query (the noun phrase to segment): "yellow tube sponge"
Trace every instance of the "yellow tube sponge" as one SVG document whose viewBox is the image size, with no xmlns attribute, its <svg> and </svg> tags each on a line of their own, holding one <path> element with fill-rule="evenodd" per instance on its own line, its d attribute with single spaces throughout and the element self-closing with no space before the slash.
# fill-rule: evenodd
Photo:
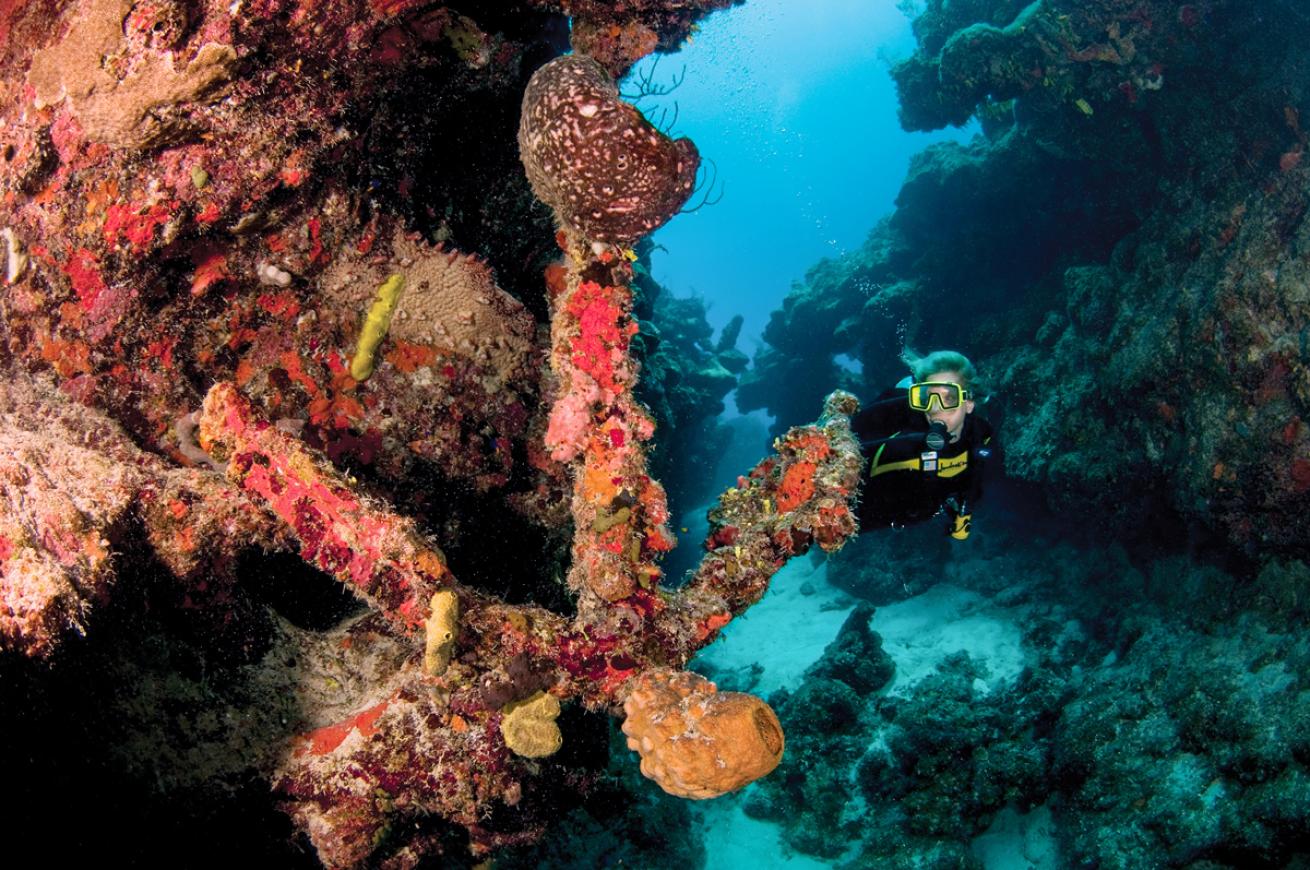
<svg viewBox="0 0 1310 870">
<path fill-rule="evenodd" d="M 449 589 L 440 589 L 432 596 L 430 604 L 430 615 L 425 624 L 425 641 L 424 672 L 433 675 L 439 675 L 445 672 L 452 657 L 458 630 L 459 610 L 459 600 L 455 592 Z"/>
<path fill-rule="evenodd" d="M 530 758 L 540 758 L 554 754 L 562 746 L 562 734 L 555 720 L 561 709 L 557 698 L 543 691 L 538 691 L 527 699 L 507 704 L 502 710 L 503 716 L 500 729 L 507 746 L 518 755 Z"/>
<path fill-rule="evenodd" d="M 720 692 L 712 682 L 689 672 L 658 670 L 638 676 L 624 706 L 626 717 L 622 726 L 629 747 L 641 754 L 641 772 L 674 796 L 697 799 L 717 797 L 740 788 L 772 771 L 782 758 L 784 743 L 782 727 L 772 709 L 763 701 L 746 693 Z"/>
<path fill-rule="evenodd" d="M 362 326 L 355 353 L 350 364 L 350 374 L 357 381 L 362 382 L 372 374 L 374 368 L 375 352 L 388 332 L 405 280 L 402 274 L 391 274 L 379 288 L 375 299 Z"/>
</svg>

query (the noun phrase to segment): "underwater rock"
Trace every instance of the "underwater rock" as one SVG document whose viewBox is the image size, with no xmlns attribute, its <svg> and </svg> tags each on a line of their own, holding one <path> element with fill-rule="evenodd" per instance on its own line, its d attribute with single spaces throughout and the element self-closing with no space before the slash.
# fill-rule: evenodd
<svg viewBox="0 0 1310 870">
<path fill-rule="evenodd" d="M 139 453 L 113 422 L 100 415 L 81 413 L 49 384 L 8 372 L 0 387 L 0 562 L 0 647 L 32 657 L 48 657 L 67 636 L 86 633 L 87 612 L 107 599 L 114 576 L 112 564 L 113 547 L 123 539 L 135 500 L 150 476 L 134 462 Z"/>
<path fill-rule="evenodd" d="M 1090 116 L 1109 102 L 1146 103 L 1164 86 L 1164 71 L 1222 24 L 1228 3 L 1220 1 L 1188 7 L 1189 14 L 1180 14 L 1176 3 L 1156 2 L 1128 4 L 1105 0 L 1078 4 L 1076 8 L 1047 0 L 985 4 L 928 0 L 913 24 L 918 44 L 915 54 L 892 67 L 901 103 L 900 118 L 906 130 L 924 130 L 965 123 L 983 103 L 999 104 L 1018 98 L 1042 111 L 1073 111 Z"/>
<path fill-rule="evenodd" d="M 7 350 L 34 367 L 52 368 L 80 399 L 110 411 L 140 444 L 184 456 L 173 422 L 196 410 L 209 382 L 230 377 L 287 425 L 301 425 L 308 441 L 397 483 L 425 464 L 486 489 L 505 485 L 514 470 L 513 446 L 525 442 L 540 373 L 523 351 L 537 340 L 520 307 L 511 332 L 499 331 L 521 361 L 514 366 L 476 340 L 473 353 L 435 341 L 382 341 L 366 386 L 339 369 L 339 353 L 351 353 L 372 294 L 399 264 L 372 262 L 382 278 L 346 301 L 328 271 L 387 253 L 401 212 L 442 212 L 447 239 L 472 223 L 486 249 L 507 251 L 517 270 L 532 245 L 549 244 L 549 227 L 518 171 L 511 121 L 497 140 L 498 112 L 460 118 L 460 135 L 479 140 L 476 151 L 448 136 L 439 159 L 463 163 L 460 173 L 420 171 L 413 144 L 431 139 L 411 110 L 415 91 L 441 91 L 451 97 L 432 112 L 437 124 L 471 90 L 510 114 L 522 95 L 521 55 L 547 45 L 540 21 L 526 20 L 495 35 L 495 61 L 474 68 L 445 50 L 471 23 L 443 9 L 403 12 L 404 21 L 377 17 L 366 4 L 340 4 L 321 16 L 217 4 L 132 6 L 99 2 L 17 7 L 2 14 L 10 40 L 0 72 L 15 98 L 4 118 L 0 187 L 8 192 L 1 210 L 6 236 L 28 260 L 3 300 Z M 243 59 L 220 90 L 184 93 L 155 73 L 184 69 L 212 43 L 228 44 Z M 167 136 L 151 149 L 96 132 L 94 102 L 141 91 L 145 115 L 121 117 Z M 85 99 L 70 75 L 87 64 L 95 67 Z M 422 57 L 423 76 L 392 75 L 394 69 Z M 520 503 L 551 481 L 543 478 L 520 487 Z M 504 224 L 518 223 L 520 237 L 537 241 L 505 242 Z M 498 223 L 470 212 L 494 202 Z M 303 84 L 320 77 L 321 87 L 269 86 L 272 81 Z M 367 188 L 368 209 L 360 209 L 355 184 Z M 42 85 L 18 95 L 30 72 Z M 405 111 L 409 139 L 394 129 Z M 117 59 L 101 67 L 99 51 Z"/>
<path fill-rule="evenodd" d="M 1053 736 L 1053 772 L 1067 791 L 1071 809 L 1083 822 L 1068 828 L 1067 840 L 1071 861 L 1108 865 L 1140 861 L 1183 866 L 1221 849 L 1231 863 L 1264 862 L 1283 865 L 1310 832 L 1305 749 L 1310 745 L 1310 690 L 1302 676 L 1310 650 L 1302 636 L 1270 633 L 1257 619 L 1244 616 L 1218 636 L 1199 634 L 1159 620 L 1146 621 L 1119 660 L 1090 674 L 1075 700 L 1065 707 Z M 1106 830 L 1121 832 L 1106 838 Z"/>
<path fill-rule="evenodd" d="M 936 644 L 941 661 L 930 676 L 912 676 L 913 663 L 934 642 L 916 635 L 908 649 L 892 644 L 903 678 L 885 694 L 845 694 L 813 673 L 842 674 L 825 664 L 839 643 L 832 644 L 796 690 L 771 696 L 801 766 L 784 760 L 777 775 L 761 783 L 745 806 L 751 815 L 780 821 L 788 844 L 815 855 L 843 855 L 857 866 L 920 866 L 946 844 L 956 854 L 970 851 L 1004 805 L 1024 815 L 1040 804 L 1050 816 L 1045 843 L 1058 865 L 1186 866 L 1222 849 L 1233 864 L 1266 861 L 1280 867 L 1299 849 L 1309 818 L 1299 789 L 1304 779 L 1305 704 L 1310 697 L 1300 676 L 1308 649 L 1295 617 L 1267 610 L 1268 598 L 1305 570 L 1285 566 L 1261 572 L 1261 592 L 1212 565 L 1179 557 L 1158 561 L 1143 575 L 1120 549 L 1039 537 L 1024 517 L 1008 517 L 976 548 L 947 559 L 949 581 L 1009 602 L 1007 610 L 1023 631 L 1024 667 L 1011 682 L 991 683 L 983 659 Z M 866 803 L 858 816 L 845 813 L 852 777 Z M 833 728 L 812 723 L 814 709 L 830 718 Z M 845 560 L 828 563 L 830 575 L 853 567 Z M 1220 589 L 1248 590 L 1232 602 Z M 930 619 L 952 621 L 939 610 Z"/>
<path fill-rule="evenodd" d="M 745 0 L 627 0 L 618 4 L 604 0 L 531 0 L 535 5 L 559 10 L 571 17 L 570 38 L 575 50 L 600 62 L 615 79 L 621 78 L 638 60 L 656 50 L 674 51 L 691 35 L 697 21 L 709 12 L 745 2 Z"/>
<path fill-rule="evenodd" d="M 700 369 L 687 373 L 687 379 L 693 387 L 702 389 L 706 392 L 726 395 L 735 385 L 737 380 L 735 375 L 719 363 L 716 358 L 710 364 Z"/>
<path fill-rule="evenodd" d="M 943 567 L 948 566 L 953 555 L 950 550 L 953 542 L 934 521 L 920 525 L 863 534 L 833 558 L 834 570 L 830 572 L 829 582 L 849 593 L 879 606 L 892 603 L 921 593 L 943 579 Z"/>
<path fill-rule="evenodd" d="M 742 351 L 734 347 L 727 350 L 716 352 L 716 361 L 729 372 L 735 375 L 739 375 L 750 365 L 750 358 Z"/>
<path fill-rule="evenodd" d="M 738 314 L 733 316 L 723 328 L 719 338 L 714 347 L 714 351 L 717 356 L 721 356 L 735 349 L 744 323 L 744 315 Z"/>
<path fill-rule="evenodd" d="M 858 783 L 866 798 L 875 803 L 894 803 L 907 808 L 906 832 L 922 837 L 942 837 L 965 841 L 981 832 L 980 821 L 1009 803 L 1027 809 L 1038 801 L 1047 785 L 1048 766 L 1046 747 L 1029 737 L 1036 722 L 1056 710 L 1061 699 L 1058 684 L 1045 684 L 1035 679 L 993 698 L 977 690 L 981 672 L 965 652 L 948 656 L 935 674 L 918 683 L 912 696 L 884 703 L 880 712 L 891 723 L 884 733 L 885 749 L 868 752 L 858 766 Z"/>
<path fill-rule="evenodd" d="M 874 608 L 862 603 L 854 609 L 820 659 L 808 668 L 795 691 L 781 690 L 770 697 L 788 734 L 791 751 L 780 766 L 779 775 L 762 782 L 744 808 L 750 816 L 779 821 L 786 843 L 802 852 L 831 859 L 845 853 L 855 832 L 856 821 L 844 817 L 851 760 L 861 755 L 863 718 L 870 693 L 882 688 L 891 679 L 895 666 L 881 646 L 881 639 L 867 627 Z"/>
<path fill-rule="evenodd" d="M 74 404 L 49 381 L 8 368 L 0 382 L 0 550 L 0 648 L 32 658 L 53 658 L 68 639 L 87 634 L 94 610 L 110 601 L 117 576 L 116 553 L 126 551 L 142 558 L 148 550 L 182 580 L 180 595 L 222 606 L 236 550 L 248 546 L 278 546 L 282 537 L 269 526 L 267 518 L 207 472 L 176 468 L 137 447 L 117 423 L 102 413 Z"/>
<path fill-rule="evenodd" d="M 881 638 L 869 628 L 869 621 L 875 611 L 871 604 L 859 603 L 852 611 L 840 628 L 837 636 L 825 649 L 822 657 L 806 671 L 806 679 L 822 679 L 840 681 L 862 696 L 877 691 L 890 682 L 894 674 L 894 662 L 882 648 Z"/>
<path fill-rule="evenodd" d="M 701 158 L 690 139 L 671 140 L 649 123 L 639 111 L 621 99 L 611 76 L 595 61 L 581 54 L 554 59 L 535 73 L 524 95 L 519 140 L 520 154 L 535 195 L 552 208 L 561 224 L 591 240 L 630 244 L 668 221 L 692 194 Z"/>
</svg>

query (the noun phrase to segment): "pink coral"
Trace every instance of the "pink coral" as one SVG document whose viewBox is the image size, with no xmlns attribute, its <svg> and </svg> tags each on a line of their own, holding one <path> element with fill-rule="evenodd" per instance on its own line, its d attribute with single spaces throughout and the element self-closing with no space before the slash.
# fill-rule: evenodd
<svg viewBox="0 0 1310 870">
<path fill-rule="evenodd" d="M 226 460 L 227 476 L 244 491 L 268 506 L 298 537 L 303 559 L 334 575 L 373 606 L 394 617 L 402 629 L 416 630 L 428 616 L 428 598 L 450 579 L 443 556 L 420 535 L 413 522 L 395 517 L 343 485 L 333 485 L 328 464 L 286 433 L 253 416 L 251 405 L 229 384 L 218 384 L 209 391 L 200 420 L 200 441 Z"/>
<path fill-rule="evenodd" d="M 581 451 L 585 437 L 588 433 L 594 417 L 593 407 L 600 401 L 600 390 L 595 384 L 580 386 L 570 391 L 552 406 L 548 427 L 545 437 L 546 443 L 552 447 L 551 455 L 556 461 L 567 462 L 573 458 Z"/>
</svg>

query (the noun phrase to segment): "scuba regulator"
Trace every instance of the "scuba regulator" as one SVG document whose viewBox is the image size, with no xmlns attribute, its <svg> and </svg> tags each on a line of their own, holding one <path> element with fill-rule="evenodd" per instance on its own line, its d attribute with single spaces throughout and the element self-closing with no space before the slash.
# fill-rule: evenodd
<svg viewBox="0 0 1310 870">
<path fill-rule="evenodd" d="M 940 451 L 945 447 L 948 437 L 948 429 L 945 423 L 938 421 L 933 421 L 924 437 L 924 443 L 927 449 L 934 451 Z"/>
</svg>

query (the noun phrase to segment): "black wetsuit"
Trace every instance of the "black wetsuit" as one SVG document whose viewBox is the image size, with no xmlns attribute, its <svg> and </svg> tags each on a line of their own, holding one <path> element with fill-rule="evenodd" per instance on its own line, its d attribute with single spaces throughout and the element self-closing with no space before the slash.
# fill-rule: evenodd
<svg viewBox="0 0 1310 870">
<path fill-rule="evenodd" d="M 909 408 L 906 388 L 888 390 L 851 419 L 853 432 L 860 441 L 865 462 L 859 513 L 861 531 L 921 522 L 941 513 L 951 497 L 968 512 L 981 496 L 985 462 L 995 449 L 990 423 L 972 413 L 967 416 L 959 439 L 934 452 L 923 442 L 929 428 L 925 414 Z"/>
</svg>

